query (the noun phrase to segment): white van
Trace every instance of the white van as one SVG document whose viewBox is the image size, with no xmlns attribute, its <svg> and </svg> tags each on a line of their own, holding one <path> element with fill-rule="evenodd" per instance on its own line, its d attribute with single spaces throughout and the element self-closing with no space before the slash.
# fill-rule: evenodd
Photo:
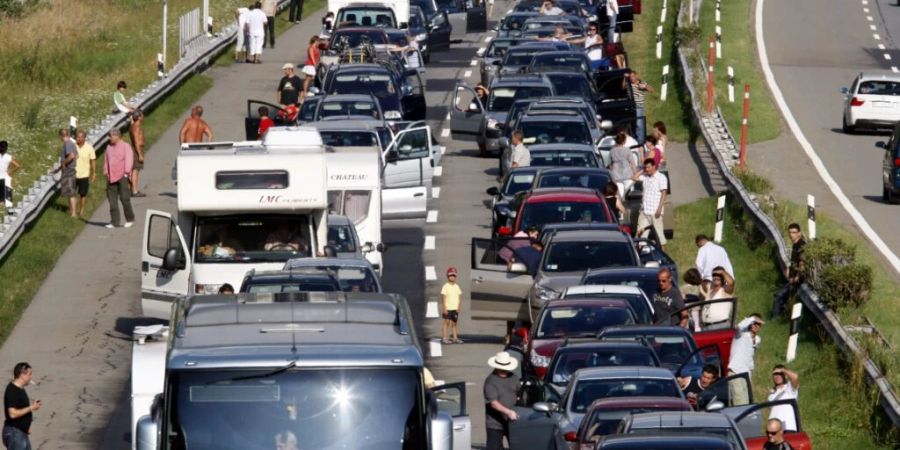
<svg viewBox="0 0 900 450">
<path fill-rule="evenodd" d="M 228 283 L 237 288 L 248 270 L 278 270 L 289 258 L 314 257 L 323 253 L 327 235 L 328 194 L 326 184 L 327 174 L 325 149 L 316 130 L 308 127 L 293 127 L 296 145 L 267 148 L 258 142 L 184 144 L 177 158 L 177 216 L 161 211 L 147 210 L 142 245 L 142 307 L 144 316 L 168 319 L 172 301 L 180 295 L 217 293 L 222 284 Z"/>
<path fill-rule="evenodd" d="M 407 28 L 410 15 L 410 0 L 328 0 L 328 12 L 334 13 L 337 21 L 341 20 L 338 14 L 342 8 L 357 7 L 364 11 L 367 7 L 385 7 L 389 8 L 393 11 L 395 22 L 391 27 L 398 28 Z M 371 23 L 365 24 L 360 20 L 358 24 L 366 26 L 376 26 L 379 22 L 373 19 Z"/>
</svg>

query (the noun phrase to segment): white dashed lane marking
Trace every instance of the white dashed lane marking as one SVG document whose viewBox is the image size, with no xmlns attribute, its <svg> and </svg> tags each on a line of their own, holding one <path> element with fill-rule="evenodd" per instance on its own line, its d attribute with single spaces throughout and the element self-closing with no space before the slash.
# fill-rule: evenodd
<svg viewBox="0 0 900 450">
<path fill-rule="evenodd" d="M 436 199 L 440 198 L 440 192 L 441 188 L 439 187 L 433 187 L 432 190 L 432 198 Z"/>
<path fill-rule="evenodd" d="M 430 236 L 425 236 L 424 247 L 425 250 L 434 250 L 435 248 L 435 236 L 434 236 L 428 235 Z"/>
<path fill-rule="evenodd" d="M 476 66 L 477 64 L 477 60 L 473 60 L 475 59 L 471 60 L 470 65 L 471 66 Z"/>
<path fill-rule="evenodd" d="M 472 71 L 470 70 L 468 70 L 464 72 L 464 78 L 467 78 L 471 76 L 472 75 Z"/>
<path fill-rule="evenodd" d="M 885 50 L 886 48 L 884 44 L 878 44 L 878 48 L 881 50 Z"/>
<path fill-rule="evenodd" d="M 436 223 L 438 219 L 438 211 L 436 210 L 429 210 L 427 213 L 426 222 L 429 223 Z"/>
<path fill-rule="evenodd" d="M 874 21 L 874 18 L 871 16 L 867 16 L 867 21 L 872 22 Z"/>
<path fill-rule="evenodd" d="M 869 8 L 863 8 L 864 13 L 868 14 L 870 12 Z"/>
<path fill-rule="evenodd" d="M 897 66 L 892 66 L 891 69 L 894 73 L 900 73 L 900 68 L 899 70 Z"/>
<path fill-rule="evenodd" d="M 880 35 L 876 33 L 877 34 L 873 34 L 873 38 L 876 40 L 880 40 L 881 39 Z"/>
<path fill-rule="evenodd" d="M 883 56 L 884 56 L 885 60 L 890 60 L 892 59 L 890 54 L 885 53 Z"/>
<path fill-rule="evenodd" d="M 437 280 L 436 271 L 434 266 L 426 266 L 425 269 L 425 279 L 428 281 L 433 281 Z"/>
<path fill-rule="evenodd" d="M 442 357 L 442 350 L 441 343 L 440 339 L 436 339 L 429 340 L 429 353 L 431 357 Z"/>
<path fill-rule="evenodd" d="M 426 318 L 439 318 L 440 316 L 438 307 L 438 303 L 435 301 L 431 301 L 427 303 L 426 312 Z"/>
<path fill-rule="evenodd" d="M 870 25 L 870 30 L 875 31 L 877 30 L 877 27 L 874 25 Z"/>
<path fill-rule="evenodd" d="M 442 166 L 438 166 L 433 169 L 433 176 L 436 177 L 441 177 L 443 168 Z"/>
<path fill-rule="evenodd" d="M 445 138 L 450 136 L 450 129 L 444 128 L 446 129 L 442 129 L 441 133 L 441 137 L 443 137 Z"/>
</svg>

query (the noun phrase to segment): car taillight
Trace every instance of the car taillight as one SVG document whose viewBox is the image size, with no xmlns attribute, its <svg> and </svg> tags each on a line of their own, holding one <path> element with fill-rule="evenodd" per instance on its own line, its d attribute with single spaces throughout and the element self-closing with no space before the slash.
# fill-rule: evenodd
<svg viewBox="0 0 900 450">
<path fill-rule="evenodd" d="M 620 225 L 620 230 L 624 233 L 629 235 L 630 237 L 632 234 L 632 230 L 631 226 L 627 225 Z"/>
<path fill-rule="evenodd" d="M 895 158 L 893 163 L 895 168 L 900 168 L 900 158 Z"/>
<path fill-rule="evenodd" d="M 512 230 L 509 226 L 503 226 L 498 229 L 498 234 L 502 236 L 507 236 L 512 235 Z"/>
<path fill-rule="evenodd" d="M 858 97 L 853 97 L 851 100 L 850 104 L 852 107 L 856 107 L 861 106 L 864 104 L 864 101 L 859 99 Z"/>
<path fill-rule="evenodd" d="M 564 437 L 565 441 L 570 442 L 575 442 L 577 438 L 576 432 L 572 431 L 571 431 L 564 433 Z"/>
</svg>

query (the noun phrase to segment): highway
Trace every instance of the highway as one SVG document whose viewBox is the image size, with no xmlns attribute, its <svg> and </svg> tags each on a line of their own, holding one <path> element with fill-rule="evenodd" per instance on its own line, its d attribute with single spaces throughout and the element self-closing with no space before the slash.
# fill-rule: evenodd
<svg viewBox="0 0 900 450">
<path fill-rule="evenodd" d="M 863 71 L 899 72 L 900 60 L 896 38 L 900 38 L 900 9 L 894 1 L 877 0 L 833 1 L 797 0 L 789 2 L 769 1 L 764 4 L 762 25 L 765 46 L 772 72 L 793 118 L 839 187 L 893 254 L 900 254 L 900 235 L 896 231 L 899 223 L 897 206 L 885 204 L 882 200 L 881 169 L 883 150 L 875 147 L 876 141 L 887 141 L 889 133 L 864 131 L 850 135 L 841 132 L 843 95 L 838 92 L 841 87 L 850 85 L 854 77 Z M 781 191 L 790 192 L 797 199 L 805 198 L 806 193 L 823 192 L 825 186 L 794 139 L 780 139 L 782 147 L 765 152 L 762 161 L 766 171 Z M 818 202 L 844 222 L 849 223 L 849 217 L 830 194 Z"/>
<path fill-rule="evenodd" d="M 146 209 L 175 212 L 175 187 L 170 174 L 177 150 L 177 132 L 188 111 L 149 150 L 142 178 L 148 197 L 133 200 L 138 219 L 134 228 L 109 230 L 102 226 L 109 221 L 108 206 L 99 207 L 90 224 L 65 252 L 0 351 L 0 367 L 11 368 L 18 361 L 27 360 L 34 366 L 36 385 L 29 387 L 29 395 L 44 402 L 42 410 L 36 413 L 31 438 L 35 449 L 130 449 L 129 414 L 130 333 L 135 325 L 149 322 L 140 318 L 140 243 Z M 440 337 L 440 319 L 425 318 L 427 301 L 437 301 L 447 267 L 457 266 L 465 299 L 469 291 L 469 243 L 472 236 L 489 237 L 490 214 L 484 190 L 495 183 L 496 159 L 479 158 L 473 144 L 454 142 L 443 132 L 450 127 L 445 121 L 455 82 L 466 79 L 473 85 L 479 73 L 472 63 L 476 50 L 485 45 L 487 34 L 471 34 L 447 52 L 435 53 L 427 69 L 428 122 L 446 151 L 440 175 L 434 178 L 434 197 L 429 201 L 430 219 L 385 222 L 384 238 L 389 248 L 385 256 L 384 283 L 387 291 L 406 295 L 425 337 Z M 247 99 L 275 100 L 275 88 L 284 62 L 302 62 L 307 37 L 318 32 L 321 11 L 282 34 L 275 49 L 265 51 L 262 64 L 215 67 L 208 72 L 216 84 L 198 103 L 203 105 L 217 141 L 243 140 L 243 122 Z M 502 348 L 503 323 L 472 321 L 464 309 L 459 327 L 466 344 L 441 347 L 442 356 L 429 355 L 428 363 L 437 378 L 446 382 L 465 381 L 468 386 L 468 409 L 473 421 L 473 444 L 484 443 L 482 382 L 489 371 L 485 361 Z M 684 146 L 673 143 L 668 154 L 675 205 L 710 195 L 698 155 Z M 493 15 L 500 16 L 512 3 L 498 1 Z"/>
</svg>

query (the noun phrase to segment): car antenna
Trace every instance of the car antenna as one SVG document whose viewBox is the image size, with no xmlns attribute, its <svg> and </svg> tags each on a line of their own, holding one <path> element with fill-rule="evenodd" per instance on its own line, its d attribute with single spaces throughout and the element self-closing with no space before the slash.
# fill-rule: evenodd
<svg viewBox="0 0 900 450">
<path fill-rule="evenodd" d="M 297 350 L 296 341 L 296 327 L 293 326 L 291 327 L 292 343 L 291 351 L 294 355 L 296 361 L 296 354 Z M 290 301 L 291 309 L 291 322 L 293 325 L 294 319 L 294 306 L 295 302 L 292 297 Z"/>
</svg>

